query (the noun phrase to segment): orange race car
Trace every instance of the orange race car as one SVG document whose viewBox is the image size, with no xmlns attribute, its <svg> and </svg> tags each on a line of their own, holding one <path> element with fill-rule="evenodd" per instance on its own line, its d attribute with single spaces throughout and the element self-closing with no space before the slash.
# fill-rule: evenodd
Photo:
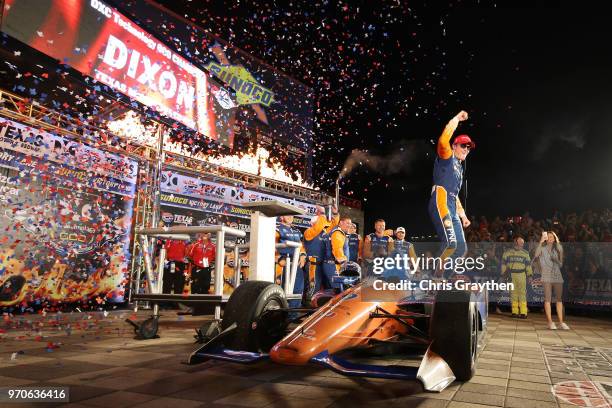
<svg viewBox="0 0 612 408">
<path fill-rule="evenodd" d="M 310 308 L 289 308 L 285 294 L 281 287 L 271 282 L 249 281 L 242 283 L 232 294 L 225 307 L 222 321 L 218 325 L 213 322 L 199 330 L 199 338 L 204 344 L 189 356 L 189 364 L 196 364 L 212 359 L 243 363 L 252 363 L 266 359 L 289 365 L 319 364 L 345 375 L 400 379 L 419 379 L 428 391 L 441 391 L 455 380 L 467 381 L 474 375 L 479 343 L 483 338 L 486 327 L 488 299 L 486 289 L 479 292 L 457 291 L 440 291 L 417 301 L 408 296 L 385 300 L 375 300 L 376 294 L 372 295 L 373 280 L 360 281 L 353 277 L 339 277 L 340 283 L 336 296 L 319 296 L 314 299 L 321 306 Z M 423 355 L 420 367 L 400 366 L 385 366 L 355 363 L 338 356 L 348 349 L 376 348 L 381 345 L 401 354 L 419 347 Z"/>
</svg>

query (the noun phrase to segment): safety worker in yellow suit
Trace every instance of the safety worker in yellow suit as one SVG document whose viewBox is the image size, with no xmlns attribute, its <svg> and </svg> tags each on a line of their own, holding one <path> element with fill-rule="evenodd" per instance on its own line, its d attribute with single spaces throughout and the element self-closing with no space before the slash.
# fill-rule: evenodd
<svg viewBox="0 0 612 408">
<path fill-rule="evenodd" d="M 503 253 L 501 271 L 503 277 L 508 271 L 511 275 L 513 286 L 511 291 L 512 317 L 527 318 L 527 311 L 526 286 L 528 277 L 530 279 L 533 274 L 531 266 L 531 260 L 528 251 L 523 248 L 524 244 L 524 239 L 520 236 L 516 236 L 514 240 L 514 246 Z"/>
</svg>

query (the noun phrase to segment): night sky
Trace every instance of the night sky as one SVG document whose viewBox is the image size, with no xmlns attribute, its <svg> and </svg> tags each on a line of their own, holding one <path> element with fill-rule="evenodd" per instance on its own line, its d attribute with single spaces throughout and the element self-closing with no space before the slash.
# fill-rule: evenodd
<svg viewBox="0 0 612 408">
<path fill-rule="evenodd" d="M 390 226 L 405 225 L 409 234 L 432 232 L 426 208 L 431 186 L 434 144 L 447 121 L 463 108 L 471 117 L 460 125 L 458 133 L 469 133 L 478 146 L 467 159 L 468 215 L 517 215 L 529 210 L 536 217 L 550 216 L 554 210 L 569 211 L 612 206 L 612 185 L 607 176 L 612 173 L 612 136 L 608 124 L 612 109 L 608 95 L 612 94 L 612 54 L 607 50 L 612 31 L 602 11 L 566 7 L 510 8 L 490 3 L 476 5 L 462 2 L 424 6 L 415 2 L 292 2 L 292 7 L 268 1 L 242 1 L 231 9 L 219 2 L 161 2 L 170 8 L 315 89 L 320 100 L 316 111 L 317 137 L 315 180 L 323 180 L 322 188 L 330 189 L 351 149 L 363 149 L 371 156 L 376 169 L 359 166 L 343 181 L 342 192 L 365 200 L 367 225 L 382 215 Z"/>
<path fill-rule="evenodd" d="M 316 94 L 313 180 L 319 188 L 332 192 L 334 182 L 354 148 L 361 161 L 342 181 L 342 194 L 365 201 L 367 233 L 375 218 L 384 217 L 389 227 L 405 226 L 409 235 L 433 233 L 427 211 L 436 141 L 447 121 L 463 108 L 471 117 L 460 125 L 457 134 L 468 133 L 478 146 L 467 159 L 467 215 L 508 216 L 530 211 L 536 217 L 551 216 L 554 210 L 571 211 L 612 207 L 612 185 L 607 176 L 612 173 L 612 135 L 606 123 L 612 112 L 612 104 L 606 97 L 612 94 L 612 58 L 608 43 L 612 33 L 603 10 L 553 7 L 509 8 L 487 2 L 435 2 L 434 6 L 402 1 L 335 2 L 322 0 L 281 2 L 267 1 L 160 1 L 162 5 L 314 89 Z M 25 82 L 32 79 L 5 68 L 3 74 Z M 7 45 L 2 58 L 20 59 Z M 32 67 L 35 77 L 47 69 Z"/>
</svg>

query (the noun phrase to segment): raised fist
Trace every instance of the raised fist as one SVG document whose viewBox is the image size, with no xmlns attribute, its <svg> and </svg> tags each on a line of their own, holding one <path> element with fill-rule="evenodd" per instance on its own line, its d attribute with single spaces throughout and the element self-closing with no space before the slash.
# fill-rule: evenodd
<svg viewBox="0 0 612 408">
<path fill-rule="evenodd" d="M 468 115 L 467 112 L 462 110 L 456 116 L 456 118 L 460 121 L 464 121 L 468 119 Z"/>
</svg>

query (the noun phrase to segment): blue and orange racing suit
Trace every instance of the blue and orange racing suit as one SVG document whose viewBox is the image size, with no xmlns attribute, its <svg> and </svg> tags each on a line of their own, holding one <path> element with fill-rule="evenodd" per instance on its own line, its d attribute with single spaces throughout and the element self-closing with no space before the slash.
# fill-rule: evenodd
<svg viewBox="0 0 612 408">
<path fill-rule="evenodd" d="M 438 141 L 437 148 L 437 156 L 434 163 L 433 186 L 428 208 L 429 213 L 441 243 L 440 256 L 443 262 L 447 257 L 458 258 L 464 256 L 467 251 L 467 247 L 460 216 L 465 214 L 459 198 L 459 192 L 461 188 L 463 176 L 463 169 L 459 160 L 454 155 L 449 142 L 458 124 L 458 120 L 453 119 L 446 126 Z"/>
</svg>

